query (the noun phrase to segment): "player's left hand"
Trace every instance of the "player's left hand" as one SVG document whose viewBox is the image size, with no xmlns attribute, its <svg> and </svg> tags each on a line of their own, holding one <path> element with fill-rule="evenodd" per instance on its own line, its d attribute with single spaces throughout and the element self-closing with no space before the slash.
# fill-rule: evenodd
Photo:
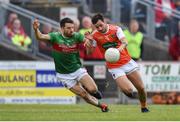
<svg viewBox="0 0 180 122">
<path fill-rule="evenodd" d="M 86 39 L 85 38 L 84 46 L 90 48 L 92 47 L 92 44 L 90 40 Z"/>
<path fill-rule="evenodd" d="M 85 34 L 85 38 L 90 39 L 88 40 L 93 40 L 93 37 L 90 32 L 86 32 Z"/>
</svg>

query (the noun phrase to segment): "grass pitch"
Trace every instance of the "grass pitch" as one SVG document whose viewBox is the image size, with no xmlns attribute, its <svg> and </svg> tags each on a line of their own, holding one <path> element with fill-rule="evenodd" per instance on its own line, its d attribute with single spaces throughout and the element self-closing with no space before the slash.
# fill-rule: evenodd
<svg viewBox="0 0 180 122">
<path fill-rule="evenodd" d="M 85 104 L 69 105 L 17 105 L 1 104 L 0 107 L 0 121 L 35 121 L 60 121 L 58 120 L 68 121 L 112 121 L 110 120 L 117 121 L 124 121 L 128 120 L 129 121 L 133 120 L 138 121 L 154 121 L 158 120 L 165 121 L 169 121 L 180 120 L 180 106 L 178 105 L 150 105 L 149 107 L 151 112 L 147 113 L 141 113 L 138 105 L 111 105 L 109 106 L 110 110 L 108 113 L 103 113 L 97 108 L 90 105 Z"/>
</svg>

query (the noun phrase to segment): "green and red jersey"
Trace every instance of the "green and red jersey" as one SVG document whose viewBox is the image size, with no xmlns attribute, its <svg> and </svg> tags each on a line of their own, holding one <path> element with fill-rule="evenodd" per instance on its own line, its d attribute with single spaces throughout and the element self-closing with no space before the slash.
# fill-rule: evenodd
<svg viewBox="0 0 180 122">
<path fill-rule="evenodd" d="M 83 42 L 84 38 L 84 36 L 82 34 L 75 32 L 72 37 L 65 37 L 59 32 L 51 32 L 53 33 L 49 33 L 50 39 L 51 45 L 52 43 L 53 50 L 52 55 L 54 59 L 55 66 L 56 72 L 63 74 L 67 74 L 71 73 L 75 71 L 81 67 L 82 67 L 82 65 L 80 61 L 79 52 L 79 44 Z"/>
</svg>

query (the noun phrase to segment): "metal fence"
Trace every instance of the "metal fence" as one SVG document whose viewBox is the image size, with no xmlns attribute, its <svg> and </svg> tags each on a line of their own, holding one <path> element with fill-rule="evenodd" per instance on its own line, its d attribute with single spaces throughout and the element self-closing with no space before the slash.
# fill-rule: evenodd
<svg viewBox="0 0 180 122">
<path fill-rule="evenodd" d="M 178 32 L 177 24 L 180 19 L 180 12 L 176 10 L 171 10 L 173 9 L 166 8 L 161 5 L 157 3 L 152 0 L 134 0 L 132 1 L 131 18 L 137 18 L 140 22 L 143 27 L 144 31 L 144 32 L 148 38 L 152 38 L 153 40 L 164 41 L 165 43 L 169 43 L 169 41 L 172 37 L 172 36 Z M 161 23 L 160 25 L 155 21 L 157 16 L 156 13 L 157 11 L 161 11 L 162 10 L 167 11 L 171 11 L 171 14 L 169 19 L 167 22 L 166 20 Z"/>
<path fill-rule="evenodd" d="M 47 58 L 45 59 L 51 59 L 51 57 L 45 54 L 40 52 L 39 49 L 39 42 L 35 39 L 34 32 L 32 25 L 33 22 L 35 18 L 38 18 L 41 25 L 40 29 L 42 29 L 42 26 L 45 25 L 51 25 L 54 30 L 58 30 L 59 28 L 59 23 L 47 18 L 40 15 L 27 10 L 20 7 L 16 6 L 12 4 L 10 4 L 0 3 L 0 10 L 1 8 L 0 14 L 2 18 L 3 21 L 0 21 L 1 28 L 0 26 L 1 32 L 1 41 L 4 41 L 5 43 L 9 43 L 8 38 L 4 36 L 3 32 L 2 34 L 3 28 L 3 27 L 6 23 L 8 18 L 8 15 L 11 13 L 16 13 L 21 21 L 22 26 L 24 27 L 25 31 L 27 34 L 32 40 L 32 45 L 30 47 L 28 52 L 31 52 L 28 54 L 37 55 Z"/>
<path fill-rule="evenodd" d="M 138 20 L 140 24 L 140 28 L 141 30 L 147 37 L 153 39 L 151 40 L 161 41 L 165 43 L 169 43 L 169 39 L 176 33 L 175 30 L 177 22 L 178 21 L 180 20 L 180 12 L 176 10 L 174 10 L 164 7 L 153 0 L 106 0 L 107 11 L 102 11 L 102 13 L 103 13 L 109 17 L 110 17 L 113 23 L 119 23 L 126 27 L 128 27 L 128 22 L 129 24 L 130 19 L 134 18 Z M 155 20 L 156 20 L 155 16 L 156 12 L 156 10 L 163 10 L 170 11 L 172 12 L 171 17 L 171 19 L 169 23 L 162 23 L 162 25 L 158 26 L 157 25 Z M 89 9 L 93 9 L 92 5 L 90 4 L 93 2 L 90 2 L 89 7 L 90 5 Z M 97 6 L 100 4 L 96 4 L 93 6 Z M 169 25 L 171 24 L 172 26 L 170 27 Z M 89 1 L 93 1 L 95 0 L 91 0 Z M 92 11 L 94 10 L 89 10 Z"/>
</svg>

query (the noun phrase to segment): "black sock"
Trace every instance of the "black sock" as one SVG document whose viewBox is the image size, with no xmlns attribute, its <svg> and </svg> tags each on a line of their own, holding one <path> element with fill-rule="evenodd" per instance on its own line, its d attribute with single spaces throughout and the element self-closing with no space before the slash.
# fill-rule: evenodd
<svg viewBox="0 0 180 122">
<path fill-rule="evenodd" d="M 100 91 L 96 91 L 95 93 L 90 93 L 91 95 L 98 99 L 102 99 L 102 95 Z"/>
<path fill-rule="evenodd" d="M 136 98 L 135 93 L 134 92 L 126 93 L 124 91 L 124 94 L 130 98 Z"/>
</svg>

